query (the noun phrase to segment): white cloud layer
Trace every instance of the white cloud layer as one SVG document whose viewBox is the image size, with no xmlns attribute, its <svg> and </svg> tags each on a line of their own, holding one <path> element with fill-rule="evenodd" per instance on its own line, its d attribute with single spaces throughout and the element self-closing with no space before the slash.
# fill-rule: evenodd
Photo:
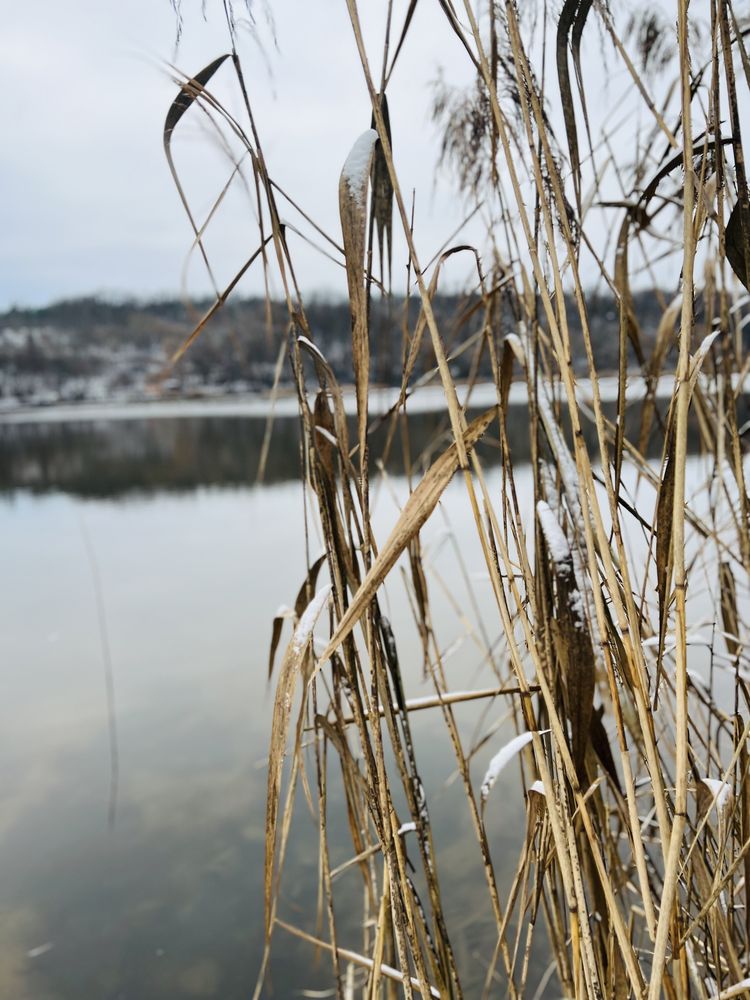
<svg viewBox="0 0 750 1000">
<path fill-rule="evenodd" d="M 176 18 L 168 0 L 76 0 L 71 4 L 43 0 L 6 7 L 0 39 L 0 76 L 3 80 L 3 140 L 0 171 L 2 241 L 0 245 L 0 308 L 15 304 L 41 304 L 55 298 L 96 292 L 150 296 L 178 292 L 191 233 L 167 168 L 161 144 L 165 113 L 176 92 L 167 63 L 193 74 L 229 47 L 221 2 L 207 0 L 205 21 L 197 0 L 183 3 L 184 31 L 175 55 Z M 271 174 L 334 238 L 338 238 L 337 185 L 342 163 L 354 139 L 370 124 L 369 103 L 343 1 L 274 0 L 272 6 L 278 50 L 260 4 L 256 2 L 258 40 L 241 30 L 240 45 L 251 98 Z M 451 195 L 449 179 L 432 176 L 440 139 L 429 117 L 430 85 L 442 64 L 450 81 L 467 82 L 468 73 L 443 18 L 423 4 L 389 89 L 395 149 L 405 193 L 417 188 L 416 212 L 422 252 L 429 258 L 460 221 L 464 207 Z M 197 216 L 203 217 L 231 171 L 200 115 L 193 110 L 175 134 L 175 154 Z M 248 200 L 238 189 L 220 211 L 206 241 L 220 284 L 228 280 L 257 244 L 257 229 Z M 298 261 L 300 282 L 304 290 L 339 291 L 345 287 L 340 269 L 301 243 Z M 386 4 L 361 4 L 372 15 L 363 19 L 377 70 Z M 230 67 L 223 67 L 211 86 L 241 118 L 242 112 Z M 188 288 L 193 295 L 210 291 L 210 284 L 196 258 L 188 270 Z M 394 285 L 404 285 L 404 252 L 394 255 Z M 263 291 L 260 271 L 247 277 L 241 288 L 247 293 Z M 405 3 L 396 3 L 396 19 L 402 18 Z"/>
<path fill-rule="evenodd" d="M 197 0 L 183 0 L 184 32 L 175 55 L 177 20 L 169 0 L 78 0 L 7 4 L 0 36 L 1 127 L 0 178 L 0 306 L 43 304 L 56 298 L 95 293 L 144 296 L 173 295 L 185 287 L 192 296 L 210 293 L 212 286 L 197 255 L 184 267 L 192 235 L 161 149 L 164 117 L 177 91 L 169 62 L 191 76 L 229 48 L 222 0 Z M 370 105 L 344 0 L 254 0 L 255 32 L 240 27 L 240 49 L 251 101 L 270 173 L 334 239 L 340 240 L 337 193 L 340 170 L 355 138 L 370 126 Z M 449 173 L 436 171 L 441 138 L 430 114 L 434 83 L 441 69 L 448 85 L 467 86 L 473 69 L 435 2 L 418 4 L 404 50 L 388 87 L 396 166 L 406 201 L 416 192 L 415 239 L 421 264 L 426 264 L 461 223 L 467 209 Z M 627 199 L 632 167 L 647 152 L 655 172 L 667 145 L 600 25 L 593 20 L 583 37 L 583 77 L 601 187 L 594 196 L 585 225 L 601 256 L 612 266 L 622 209 L 598 206 L 598 201 Z M 175 132 L 173 152 L 197 220 L 203 221 L 230 174 L 231 164 L 204 115 L 193 107 Z M 225 286 L 258 245 L 258 231 L 248 195 L 235 183 L 211 224 L 205 240 L 218 285 Z M 345 293 L 343 269 L 289 233 L 302 292 Z M 388 3 L 359 0 L 373 74 L 378 76 Z M 230 64 L 224 64 L 209 86 L 246 127 L 247 120 Z M 633 284 L 656 281 L 674 286 L 680 268 L 673 258 L 644 271 L 635 246 L 630 253 Z M 394 217 L 393 286 L 404 291 L 407 256 L 398 218 Z M 462 283 L 473 273 L 468 254 L 451 259 L 440 288 Z M 262 271 L 255 265 L 238 287 L 241 294 L 263 293 Z M 457 239 L 482 246 L 485 228 L 477 216 Z M 559 99 L 553 97 L 547 111 L 564 146 Z M 394 0 L 393 38 L 399 33 L 409 0 Z M 656 104 L 662 107 L 670 80 L 648 80 Z M 584 281 L 596 280 L 596 266 L 585 250 L 581 261 Z M 293 210 L 281 202 L 284 217 L 321 241 Z M 594 165 L 585 157 L 583 190 L 593 191 Z M 671 0 L 656 0 L 668 27 L 672 24 Z M 271 292 L 279 296 L 282 285 L 273 274 Z M 534 197 L 528 185 L 523 191 L 531 210 Z"/>
</svg>

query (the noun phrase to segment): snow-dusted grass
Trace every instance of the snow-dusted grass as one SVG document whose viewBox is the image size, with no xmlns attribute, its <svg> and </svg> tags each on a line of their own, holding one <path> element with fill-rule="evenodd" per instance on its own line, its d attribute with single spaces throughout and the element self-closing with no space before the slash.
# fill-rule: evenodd
<svg viewBox="0 0 750 1000">
<path fill-rule="evenodd" d="M 663 21 L 651 8 L 633 15 L 587 2 L 546 5 L 535 18 L 521 4 L 435 6 L 475 82 L 463 95 L 441 94 L 436 111 L 460 184 L 455 195 L 487 223 L 486 243 L 475 248 L 455 234 L 446 253 L 420 245 L 420 200 L 401 188 L 400 134 L 392 134 L 386 97 L 391 72 L 406 72 L 414 6 L 391 8 L 383 54 L 364 32 L 357 0 L 346 0 L 373 128 L 352 122 L 351 149 L 338 182 L 342 233 L 326 237 L 345 269 L 351 309 L 354 394 L 338 384 L 309 327 L 271 176 L 253 126 L 245 138 L 264 212 L 263 265 L 271 267 L 271 241 L 288 296 L 289 342 L 297 395 L 274 405 L 301 418 L 309 573 L 289 602 L 298 620 L 278 670 L 269 770 L 265 879 L 266 957 L 255 994 L 259 997 L 278 930 L 297 935 L 330 956 L 332 990 L 339 996 L 388 997 L 394 978 L 406 996 L 708 997 L 737 995 L 750 962 L 750 723 L 745 672 L 750 603 L 750 510 L 740 430 L 745 376 L 743 298 L 729 281 L 730 267 L 747 286 L 748 190 L 736 116 L 736 64 L 746 64 L 743 36 L 728 3 L 703 5 L 712 30 L 697 32 L 685 0 Z M 444 893 L 441 835 L 419 769 L 432 748 L 416 739 L 415 712 L 439 712 L 462 796 L 463 855 L 475 863 L 477 904 L 492 932 L 469 949 L 456 948 L 462 924 Z M 416 325 L 404 322 L 402 391 L 379 389 L 374 382 L 379 346 L 368 303 L 392 286 L 380 240 L 395 218 L 402 234 L 397 265 L 421 307 Z M 284 860 L 293 822 L 317 835 L 321 891 L 317 913 L 285 919 Z M 422 540 L 453 480 L 462 491 L 481 567 L 447 534 L 454 562 L 446 574 Z M 597 285 L 614 289 L 620 312 L 617 373 L 597 371 L 589 334 L 587 301 Z M 466 261 L 479 331 L 440 329 L 431 305 L 445 268 Z M 623 96 L 602 118 L 582 106 L 593 94 L 585 79 L 604 45 Z M 371 516 L 377 492 L 390 490 L 386 458 L 398 449 L 411 491 L 382 533 Z M 657 330 L 641 331 L 631 303 L 633 287 L 658 271 L 678 294 L 662 296 Z M 523 825 L 511 850 L 500 786 L 513 768 L 526 789 Z M 413 625 L 408 661 L 385 613 L 396 578 L 404 587 Z M 451 432 L 414 455 L 411 416 L 431 409 L 445 412 Z M 362 903 L 357 933 L 336 919 L 343 877 L 355 880 Z M 450 359 L 465 348 L 475 373 L 488 357 L 495 376 L 490 384 L 455 383 Z M 696 491 L 686 491 L 687 431 L 695 427 L 708 474 Z M 531 495 L 519 500 L 518 430 L 529 433 Z M 347 857 L 332 864 L 332 798 L 352 842 Z M 454 637 L 435 608 L 436 591 L 451 605 L 463 631 Z M 404 685 L 416 668 L 431 694 L 417 699 Z M 387 431 L 384 454 L 372 455 L 374 416 Z M 494 446 L 500 464 L 484 470 L 474 446 Z M 452 691 L 447 676 L 458 660 L 465 673 Z M 475 586 L 481 568 L 484 604 Z M 356 436 L 345 418 L 356 412 Z"/>
</svg>

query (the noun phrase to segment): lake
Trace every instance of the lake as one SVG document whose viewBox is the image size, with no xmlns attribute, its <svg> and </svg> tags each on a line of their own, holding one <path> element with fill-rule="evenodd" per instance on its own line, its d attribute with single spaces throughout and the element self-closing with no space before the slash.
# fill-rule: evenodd
<svg viewBox="0 0 750 1000">
<path fill-rule="evenodd" d="M 196 997 L 247 998 L 255 982 L 262 946 L 262 876 L 267 750 L 273 694 L 267 682 L 271 622 L 279 604 L 293 604 L 306 570 L 297 424 L 289 417 L 277 421 L 264 482 L 255 482 L 265 422 L 250 416 L 201 416 L 199 411 L 180 417 L 0 423 L 0 530 L 4 567 L 0 605 L 2 786 L 0 792 L 0 996 L 39 1000 L 90 997 L 147 1000 Z M 414 714 L 416 749 L 428 795 L 451 934 L 470 997 L 480 985 L 495 940 L 475 842 L 450 746 L 437 712 Z M 451 690 L 491 685 L 480 647 L 468 638 L 458 612 L 472 600 L 491 644 L 500 634 L 482 557 L 466 515 L 464 486 L 455 480 L 421 536 L 436 575 L 430 592 Z M 316 933 L 317 825 L 299 798 L 279 915 Z M 332 982 L 328 958 L 278 929 L 266 996 L 325 995 Z M 503 889 L 515 866 L 526 818 L 517 767 L 508 769 L 487 808 L 487 826 Z M 395 572 L 384 602 L 399 642 L 408 698 L 430 694 L 405 593 Z M 490 735 L 472 763 L 477 786 L 491 754 L 514 732 L 503 719 L 506 707 L 498 701 L 456 709 L 467 745 Z M 397 466 L 372 482 L 376 532 L 384 539 L 407 490 Z M 357 868 L 342 878 L 342 945 L 360 948 Z M 344 823 L 331 823 L 332 864 L 341 864 L 352 855 Z M 425 444 L 447 423 L 442 415 L 426 413 L 415 435 Z M 530 495 L 530 473 L 522 468 L 517 479 L 522 505 Z M 343 801 L 332 778 L 330 808 L 334 819 Z M 539 981 L 547 962 L 537 952 L 531 982 Z M 112 727 L 116 730 L 116 783 L 112 779 Z M 313 531 L 309 547 L 313 559 L 323 550 Z M 466 573 L 457 570 L 456 548 L 461 551 Z M 500 477 L 489 472 L 490 487 L 500 489 Z"/>
</svg>

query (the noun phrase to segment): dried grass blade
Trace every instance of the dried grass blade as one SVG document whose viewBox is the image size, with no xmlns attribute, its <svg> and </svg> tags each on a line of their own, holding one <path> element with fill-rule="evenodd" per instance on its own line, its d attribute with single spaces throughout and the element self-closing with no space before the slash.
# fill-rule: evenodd
<svg viewBox="0 0 750 1000">
<path fill-rule="evenodd" d="M 691 361 L 689 383 L 691 396 L 695 389 L 702 366 L 714 342 L 719 335 L 719 331 L 715 330 L 709 334 L 703 339 Z"/>
<path fill-rule="evenodd" d="M 165 120 L 163 134 L 165 149 L 168 149 L 174 129 L 179 121 L 191 106 L 220 67 L 231 55 L 227 53 L 214 60 L 193 77 L 187 80 L 182 86 L 180 92 L 170 107 Z"/>
<path fill-rule="evenodd" d="M 413 537 L 417 534 L 435 508 L 442 494 L 459 466 L 459 451 L 455 442 L 433 464 L 408 499 L 389 537 L 352 601 L 320 659 L 320 663 L 324 662 L 347 637 L 379 587 Z M 469 425 L 463 435 L 463 446 L 467 450 L 473 447 L 485 432 L 497 413 L 497 407 L 492 407 Z"/>
<path fill-rule="evenodd" d="M 571 549 L 554 512 L 544 501 L 538 501 L 537 511 L 546 547 L 550 557 L 557 588 L 556 606 L 557 616 L 551 623 L 554 643 L 562 668 L 567 698 L 567 713 L 571 722 L 573 759 L 579 776 L 583 776 L 586 750 L 590 742 L 595 686 L 595 663 L 594 652 L 585 619 L 583 599 L 577 585 Z"/>
<path fill-rule="evenodd" d="M 748 769 L 750 765 L 750 757 L 744 742 L 740 746 L 739 762 L 740 766 L 739 795 L 740 799 L 740 839 L 743 844 L 750 842 L 750 781 L 748 777 Z M 750 886 L 750 851 L 743 853 L 742 857 L 745 882 L 746 887 Z M 750 937 L 750 908 L 746 906 L 744 924 L 746 948 Z M 740 725 L 742 725 L 742 719 L 738 717 Z"/>
<path fill-rule="evenodd" d="M 745 234 L 750 228 L 744 219 L 741 202 L 737 201 L 728 220 L 725 231 L 725 238 L 726 256 L 735 274 L 745 288 L 750 290 L 750 280 L 748 276 L 748 263 L 745 253 Z"/>
<path fill-rule="evenodd" d="M 726 80 L 732 146 L 734 155 L 738 200 L 727 224 L 725 233 L 726 255 L 735 273 L 746 289 L 750 289 L 750 197 L 745 168 L 745 156 L 743 147 L 731 41 L 727 13 L 729 3 L 722 3 L 718 5 L 719 22 Z"/>
<path fill-rule="evenodd" d="M 737 656 L 741 649 L 739 638 L 739 620 L 735 579 L 730 562 L 724 561 L 720 564 L 719 582 L 720 586 L 720 598 L 722 621 L 725 641 L 729 655 L 733 658 Z"/>
<path fill-rule="evenodd" d="M 654 705 L 658 705 L 658 697 L 662 666 L 663 649 L 668 615 L 669 592 L 672 573 L 672 532 L 675 483 L 674 436 L 670 434 L 665 468 L 659 491 L 656 509 L 656 555 L 657 591 L 659 602 L 659 649 L 654 697 Z"/>
<path fill-rule="evenodd" d="M 750 991 L 750 976 L 711 996 L 709 1000 L 731 1000 L 731 998 L 737 997 Z"/>
<path fill-rule="evenodd" d="M 301 619 L 304 613 L 315 593 L 316 584 L 319 572 L 326 558 L 324 553 L 312 564 L 295 600 L 294 610 L 297 618 Z"/>
<path fill-rule="evenodd" d="M 381 975 L 398 983 L 406 988 L 407 983 L 413 989 L 422 992 L 419 981 L 413 977 L 405 975 L 397 969 L 384 964 L 379 969 Z M 313 944 L 317 947 L 331 951 L 332 945 L 305 932 L 276 917 L 276 924 L 290 933 Z M 373 960 L 363 955 L 340 946 L 337 950 L 340 957 L 367 969 L 373 969 Z M 429 987 L 429 996 L 440 1000 L 441 994 L 435 987 Z"/>
<path fill-rule="evenodd" d="M 266 247 L 273 237 L 269 236 L 265 240 L 246 262 L 196 325 L 192 331 L 172 354 L 166 367 L 165 372 L 170 370 L 188 350 L 202 332 L 210 320 L 223 306 L 227 299 L 241 279 L 253 264 L 263 253 Z"/>
<path fill-rule="evenodd" d="M 225 61 L 229 58 L 229 54 L 224 54 L 213 61 L 198 73 L 183 84 L 178 95 L 172 103 L 167 114 L 163 130 L 163 140 L 165 155 L 175 186 L 194 233 L 195 239 L 210 275 L 211 269 L 202 243 L 201 232 L 194 219 L 186 196 L 182 187 L 173 159 L 171 144 L 174 130 L 181 119 L 204 90 L 207 84 Z"/>
<path fill-rule="evenodd" d="M 352 322 L 352 349 L 357 402 L 360 461 L 365 463 L 370 350 L 369 345 L 368 308 L 365 281 L 365 254 L 367 206 L 366 197 L 367 182 L 370 174 L 377 134 L 375 130 L 369 129 L 360 136 L 354 144 L 344 164 L 339 183 L 339 206 L 345 252 L 346 270 Z"/>
<path fill-rule="evenodd" d="M 271 643 L 270 644 L 268 670 L 268 681 L 272 677 L 274 661 L 280 639 L 284 621 L 293 615 L 292 609 L 282 606 L 277 611 L 273 619 Z"/>
<path fill-rule="evenodd" d="M 593 0 L 565 0 L 558 22 L 556 45 L 556 52 L 558 79 L 565 127 L 572 168 L 574 189 L 579 216 L 581 212 L 581 173 L 575 113 L 568 62 L 568 48 L 570 32 L 575 30 L 579 46 L 581 34 Z M 579 61 L 579 47 L 575 54 L 577 64 Z M 578 64 L 577 71 L 580 75 Z"/>
<path fill-rule="evenodd" d="M 378 241 L 381 282 L 390 289 L 392 264 L 392 220 L 394 191 L 384 154 L 382 144 L 378 143 L 375 148 L 372 166 L 372 176 L 371 180 L 372 200 L 371 216 L 375 223 Z M 384 93 L 379 96 L 381 112 L 385 126 L 389 144 L 393 149 L 388 106 L 386 94 Z M 387 262 L 388 278 L 386 285 L 384 265 L 384 258 Z M 375 118 L 373 114 L 371 128 L 376 129 Z"/>
<path fill-rule="evenodd" d="M 326 557 L 323 553 L 311 567 L 298 593 L 293 609 L 282 606 L 277 612 L 273 620 L 271 646 L 270 644 L 269 658 L 268 679 L 271 679 L 277 649 L 285 619 L 293 616 L 299 621 L 313 596 L 319 571 Z"/>
<path fill-rule="evenodd" d="M 268 770 L 265 837 L 264 891 L 266 935 L 270 934 L 273 873 L 277 831 L 277 821 L 282 769 L 284 760 L 295 684 L 312 637 L 312 630 L 330 594 L 330 584 L 320 589 L 303 614 L 288 645 L 281 668 L 274 701 Z"/>
<path fill-rule="evenodd" d="M 418 0 L 410 0 L 409 6 L 406 13 L 401 33 L 392 58 L 390 66 L 386 75 L 386 84 L 392 73 L 407 35 Z"/>
</svg>

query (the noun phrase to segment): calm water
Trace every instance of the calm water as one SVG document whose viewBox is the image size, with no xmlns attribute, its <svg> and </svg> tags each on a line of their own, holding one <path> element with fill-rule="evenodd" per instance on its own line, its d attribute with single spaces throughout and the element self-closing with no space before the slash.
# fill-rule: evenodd
<svg viewBox="0 0 750 1000">
<path fill-rule="evenodd" d="M 3 567 L 0 607 L 0 665 L 3 695 L 0 705 L 0 873 L 0 996 L 20 999 L 248 997 L 260 961 L 265 770 L 271 703 L 266 678 L 271 619 L 280 603 L 292 604 L 304 575 L 303 496 L 299 480 L 296 423 L 283 420 L 276 429 L 266 485 L 254 485 L 263 426 L 261 420 L 193 419 L 0 426 L 0 532 Z M 427 787 L 453 940 L 471 996 L 494 942 L 469 817 L 454 771 L 452 754 L 436 713 L 414 715 L 417 753 Z M 491 640 L 498 638 L 482 557 L 464 514 L 464 488 L 455 482 L 423 533 L 424 546 L 439 573 L 430 591 L 440 644 L 448 650 L 464 632 L 451 599 L 467 607 L 465 586 L 457 567 L 452 540 L 460 547 Z M 279 915 L 315 933 L 317 827 L 300 800 Z M 278 930 L 268 994 L 283 997 L 331 986 L 327 959 Z M 492 849 L 503 880 L 515 867 L 524 821 L 524 804 L 515 769 L 486 809 Z M 432 693 L 421 677 L 421 658 L 403 592 L 394 573 L 385 604 L 396 629 L 409 697 Z M 491 684 L 478 647 L 466 639 L 445 659 L 450 689 Z M 111 778 L 106 684 L 107 648 L 114 678 L 119 774 L 114 828 L 108 828 Z M 342 877 L 341 944 L 359 948 L 358 875 Z M 384 539 L 406 485 L 397 475 L 373 489 L 378 537 Z M 506 708 L 496 703 L 480 718 L 475 705 L 456 711 L 467 744 L 496 725 Z M 333 770 L 330 805 L 333 865 L 351 856 Z M 510 733 L 507 727 L 492 736 L 473 761 L 477 785 L 492 754 Z M 431 415 L 420 432 L 426 442 L 442 418 Z M 518 482 L 522 504 L 529 488 L 523 471 Z M 311 556 L 323 550 L 312 532 Z M 490 472 L 491 489 L 500 489 L 499 476 Z M 533 980 L 545 967 L 538 955 Z"/>
<path fill-rule="evenodd" d="M 262 429 L 258 420 L 195 420 L 0 426 L 0 530 L 3 564 L 0 622 L 2 784 L 0 788 L 0 996 L 19 998 L 108 998 L 247 997 L 256 978 L 261 946 L 265 768 L 271 704 L 266 678 L 271 619 L 280 603 L 292 604 L 305 572 L 302 495 L 294 421 L 278 425 L 267 485 L 253 486 Z M 470 979 L 483 974 L 473 955 L 492 950 L 478 859 L 465 857 L 473 836 L 447 741 L 433 712 L 415 716 L 417 749 L 432 805 L 456 948 Z M 317 890 L 316 827 L 300 801 L 280 915 L 313 931 Z M 274 996 L 331 985 L 327 959 L 279 931 L 271 973 Z M 423 533 L 450 591 L 463 600 L 447 529 L 461 505 L 462 492 L 451 487 L 443 508 Z M 400 639 L 409 697 L 432 693 L 421 677 L 421 662 L 402 590 L 389 587 L 388 610 Z M 524 816 L 523 795 L 513 779 L 514 793 L 491 818 L 495 850 L 517 852 Z M 115 687 L 119 772 L 114 829 L 109 830 L 110 765 L 105 641 L 109 648 Z M 467 642 L 445 661 L 451 688 L 489 683 L 477 649 Z M 358 875 L 342 877 L 342 944 L 359 948 Z M 345 861 L 351 853 L 335 783 L 331 784 L 333 864 Z M 433 595 L 442 645 L 447 648 L 464 630 L 438 586 Z M 404 494 L 405 483 L 397 478 L 376 493 L 377 525 L 383 538 L 397 511 L 389 489 Z M 482 572 L 481 554 L 466 540 L 463 551 L 469 573 Z M 475 732 L 476 709 L 458 711 L 468 741 Z M 480 605 L 489 607 L 489 587 L 482 579 L 474 583 Z M 477 759 L 477 782 L 499 737 Z M 495 704 L 484 722 L 489 728 L 505 709 Z M 96 576 L 105 617 L 103 633 L 98 615 Z M 453 526 L 459 541 L 466 532 L 458 520 Z M 313 536 L 313 557 L 322 549 Z"/>
</svg>

